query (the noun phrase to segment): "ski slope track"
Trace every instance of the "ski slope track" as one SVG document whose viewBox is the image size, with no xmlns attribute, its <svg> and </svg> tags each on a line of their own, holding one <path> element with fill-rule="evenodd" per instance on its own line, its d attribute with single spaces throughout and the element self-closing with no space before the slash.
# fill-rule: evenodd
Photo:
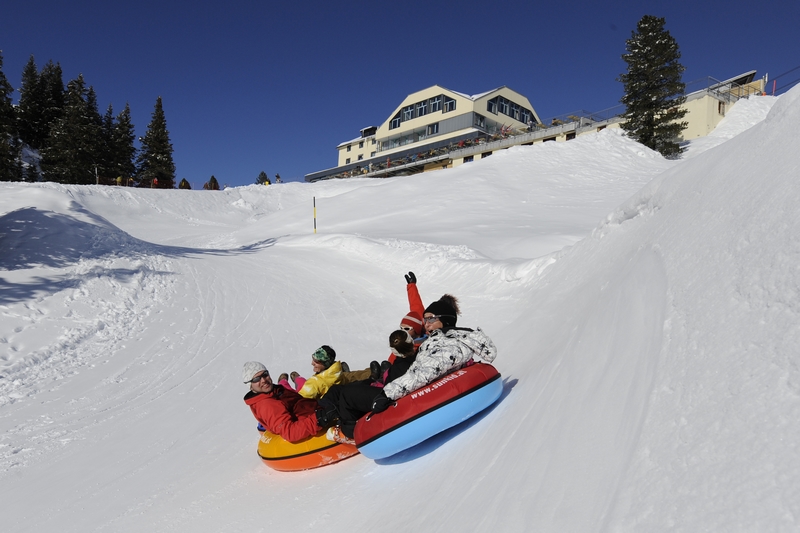
<svg viewBox="0 0 800 533">
<path fill-rule="evenodd" d="M 60 532 L 451 531 L 631 532 L 636 531 L 798 531 L 800 525 L 800 192 L 800 87 L 780 96 L 738 101 L 711 136 L 689 143 L 684 157 L 672 162 L 609 129 L 568 142 L 513 148 L 458 168 L 405 177 L 240 187 L 221 191 L 144 190 L 110 187 L 4 183 L 0 185 L 0 496 L 3 532 Z M 240 376 L 242 362 L 261 359 L 272 372 L 310 372 L 309 354 L 327 343 L 354 369 L 388 357 L 387 339 L 407 310 L 403 273 L 414 271 L 425 304 L 448 292 L 460 297 L 459 325 L 483 328 L 499 347 L 495 365 L 504 377 L 501 400 L 474 418 L 398 455 L 375 462 L 360 456 L 313 471 L 286 474 L 265 468 L 256 454 L 258 437 Z M 317 206 L 317 234 L 313 230 L 313 200 Z"/>
</svg>

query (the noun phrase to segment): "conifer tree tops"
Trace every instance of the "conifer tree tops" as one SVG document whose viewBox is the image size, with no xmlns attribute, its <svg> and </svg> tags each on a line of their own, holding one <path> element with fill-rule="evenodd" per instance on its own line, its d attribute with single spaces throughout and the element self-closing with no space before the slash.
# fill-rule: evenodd
<svg viewBox="0 0 800 533">
<path fill-rule="evenodd" d="M 156 179 L 157 188 L 174 188 L 175 174 L 175 166 L 172 158 L 173 150 L 167 129 L 165 116 L 162 105 L 162 100 L 160 95 L 157 99 L 151 121 L 144 137 L 140 137 L 141 148 L 137 161 L 137 179 L 139 186 L 151 187 Z"/>
<path fill-rule="evenodd" d="M 41 73 L 38 73 L 34 57 L 31 56 L 23 71 L 18 110 L 18 128 L 20 140 L 35 150 L 43 149 L 48 139 L 50 129 L 55 121 L 61 116 L 65 103 L 65 92 L 60 64 L 53 64 L 52 60 L 46 64 Z"/>
<path fill-rule="evenodd" d="M 677 141 L 680 134 L 687 126 L 687 122 L 681 122 L 687 111 L 679 107 L 685 100 L 685 85 L 680 79 L 685 67 L 679 63 L 680 55 L 677 42 L 664 27 L 665 19 L 646 15 L 637 23 L 637 29 L 626 43 L 627 53 L 621 56 L 627 64 L 627 72 L 619 76 L 618 81 L 623 82 L 625 93 L 621 101 L 626 107 L 622 128 L 634 139 L 667 157 L 678 156 L 682 150 Z"/>
<path fill-rule="evenodd" d="M 16 181 L 22 179 L 21 165 L 18 159 L 18 147 L 15 114 L 12 104 L 11 96 L 13 89 L 3 72 L 3 56 L 0 50 L 0 181 Z"/>
<path fill-rule="evenodd" d="M 261 185 L 267 185 L 271 184 L 267 174 L 263 171 L 261 171 L 258 175 L 255 183 Z"/>
<path fill-rule="evenodd" d="M 117 116 L 111 132 L 111 137 L 109 141 L 111 155 L 109 172 L 112 177 L 122 177 L 125 182 L 130 178 L 134 176 L 136 172 L 135 162 L 136 156 L 136 150 L 134 143 L 136 138 L 134 128 L 131 119 L 131 113 L 129 105 L 126 103 L 124 110 Z"/>
<path fill-rule="evenodd" d="M 50 60 L 38 73 L 34 56 L 30 57 L 23 71 L 19 102 L 14 108 L 10 96 L 13 91 L 2 71 L 2 56 L 0 52 L 0 180 L 20 180 L 37 181 L 41 178 L 64 183 L 84 184 L 97 183 L 110 184 L 123 182 L 133 184 L 130 180 L 136 173 L 136 138 L 129 105 L 115 119 L 111 104 L 103 117 L 98 110 L 98 99 L 93 87 L 87 87 L 82 75 L 69 82 L 65 91 L 60 65 Z M 171 146 L 169 146 L 169 162 L 171 162 Z M 39 166 L 44 174 L 39 175 Z"/>
<path fill-rule="evenodd" d="M 42 151 L 42 170 L 47 180 L 63 183 L 82 184 L 93 184 L 97 182 L 101 160 L 100 139 L 101 132 L 96 108 L 92 108 L 91 95 L 94 91 L 86 88 L 83 76 L 79 75 L 77 79 L 68 82 L 66 102 L 62 116 L 55 121 L 50 129 L 47 145 Z"/>
</svg>

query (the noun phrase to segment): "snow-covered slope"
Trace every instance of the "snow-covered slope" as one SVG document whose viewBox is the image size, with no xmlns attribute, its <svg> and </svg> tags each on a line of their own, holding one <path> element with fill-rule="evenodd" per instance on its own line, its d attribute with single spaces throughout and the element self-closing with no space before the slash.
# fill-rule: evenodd
<svg viewBox="0 0 800 533">
<path fill-rule="evenodd" d="M 796 123 L 800 116 L 800 89 L 776 99 L 768 97 L 736 103 L 713 151 L 708 140 L 691 147 L 684 161 L 668 161 L 616 133 L 607 131 L 572 141 L 512 149 L 455 169 L 404 178 L 243 187 L 221 191 L 160 191 L 39 184 L 0 184 L 0 491 L 4 531 L 304 531 L 491 530 L 526 531 L 796 531 L 800 509 L 800 397 L 798 305 L 798 164 Z M 501 401 L 481 416 L 378 465 L 360 456 L 316 471 L 288 474 L 267 470 L 255 455 L 257 436 L 238 374 L 244 360 L 261 359 L 273 371 L 310 371 L 308 357 L 320 344 L 330 344 L 354 368 L 387 355 L 387 338 L 407 309 L 403 273 L 414 270 L 426 303 L 449 291 L 462 299 L 461 326 L 480 326 L 496 341 L 505 390 Z M 313 233 L 312 198 L 316 198 L 318 234 Z"/>
</svg>

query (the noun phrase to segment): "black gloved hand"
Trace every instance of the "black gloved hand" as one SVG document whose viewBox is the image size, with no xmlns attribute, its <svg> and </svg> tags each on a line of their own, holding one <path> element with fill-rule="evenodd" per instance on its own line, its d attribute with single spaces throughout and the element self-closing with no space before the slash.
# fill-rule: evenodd
<svg viewBox="0 0 800 533">
<path fill-rule="evenodd" d="M 382 390 L 379 395 L 375 399 L 372 406 L 372 413 L 375 414 L 382 412 L 389 408 L 394 402 L 388 398 Z"/>
<path fill-rule="evenodd" d="M 336 411 L 334 410 L 326 411 L 323 407 L 319 406 L 315 412 L 318 426 L 324 429 L 326 429 L 334 425 L 336 421 Z"/>
<path fill-rule="evenodd" d="M 417 281 L 414 273 L 410 271 L 409 271 L 407 275 L 405 275 L 405 278 L 408 284 L 415 283 Z"/>
</svg>

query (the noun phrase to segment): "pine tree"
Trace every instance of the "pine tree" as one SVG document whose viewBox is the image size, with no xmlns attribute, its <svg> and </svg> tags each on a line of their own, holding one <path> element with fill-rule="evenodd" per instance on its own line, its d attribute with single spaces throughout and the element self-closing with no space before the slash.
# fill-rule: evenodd
<svg viewBox="0 0 800 533">
<path fill-rule="evenodd" d="M 34 149 L 38 149 L 43 146 L 46 136 L 39 133 L 41 129 L 43 100 L 37 67 L 33 56 L 31 56 L 22 73 L 22 83 L 19 89 L 20 95 L 17 114 L 18 118 L 18 130 L 21 141 Z"/>
<path fill-rule="evenodd" d="M 257 177 L 255 183 L 259 185 L 267 185 L 271 184 L 267 174 L 263 171 L 261 171 Z"/>
<path fill-rule="evenodd" d="M 677 42 L 664 27 L 665 19 L 645 14 L 637 25 L 637 30 L 626 43 L 627 53 L 621 57 L 628 64 L 627 71 L 617 79 L 624 84 L 624 95 L 621 101 L 626 107 L 622 127 L 632 138 L 667 157 L 674 157 L 680 154 L 682 149 L 677 142 L 680 134 L 687 126 L 687 122 L 681 122 L 687 111 L 679 107 L 685 102 L 685 85 L 680 78 L 685 67 L 678 61 L 681 57 Z"/>
<path fill-rule="evenodd" d="M 23 70 L 18 109 L 18 130 L 21 141 L 36 151 L 43 149 L 46 145 L 52 125 L 63 113 L 65 102 L 65 94 L 60 65 L 49 61 L 42 70 L 41 74 L 37 72 L 35 60 L 32 55 Z"/>
<path fill-rule="evenodd" d="M 19 143 L 17 137 L 16 118 L 11 96 L 13 88 L 7 79 L 3 71 L 3 60 L 2 51 L 0 51 L 0 181 L 22 181 L 22 170 L 19 158 Z"/>
<path fill-rule="evenodd" d="M 92 137 L 87 138 L 86 148 L 90 151 L 90 155 L 96 175 L 96 181 L 99 177 L 100 183 L 107 181 L 108 176 L 105 166 L 107 162 L 106 157 L 107 155 L 105 141 L 103 137 L 103 118 L 99 112 L 97 97 L 95 92 L 93 86 L 89 86 L 86 95 L 86 116 L 90 127 L 86 133 Z"/>
<path fill-rule="evenodd" d="M 98 170 L 99 174 L 107 179 L 107 182 L 114 181 L 119 175 L 114 170 L 114 131 L 116 126 L 113 111 L 113 107 L 110 103 L 105 113 L 102 118 L 100 129 L 100 162 Z"/>
<path fill-rule="evenodd" d="M 89 99 L 90 91 L 86 89 L 83 76 L 79 75 L 78 79 L 70 81 L 68 85 L 66 102 L 63 114 L 52 126 L 46 148 L 43 149 L 41 166 L 47 180 L 63 183 L 84 184 L 94 184 L 98 175 L 100 136 L 96 108 L 92 111 Z"/>
<path fill-rule="evenodd" d="M 149 187 L 153 185 L 153 180 L 157 180 L 158 188 L 174 188 L 175 172 L 175 167 L 172 156 L 173 151 L 166 125 L 166 121 L 162 105 L 162 100 L 160 95 L 157 100 L 150 124 L 144 137 L 139 139 L 141 148 L 137 161 L 137 179 L 139 186 Z"/>
<path fill-rule="evenodd" d="M 134 143 L 136 137 L 134 127 L 131 121 L 131 114 L 129 105 L 126 103 L 124 110 L 117 116 L 113 129 L 111 140 L 111 158 L 110 175 L 116 177 L 122 177 L 125 184 L 135 175 L 136 171 L 135 161 L 136 157 L 136 150 Z"/>
<path fill-rule="evenodd" d="M 41 134 L 44 144 L 49 138 L 50 130 L 55 122 L 63 115 L 66 102 L 66 94 L 60 64 L 53 64 L 51 59 L 43 68 L 39 78 L 40 89 L 42 97 L 42 101 L 41 110 L 42 114 L 41 123 Z"/>
</svg>

